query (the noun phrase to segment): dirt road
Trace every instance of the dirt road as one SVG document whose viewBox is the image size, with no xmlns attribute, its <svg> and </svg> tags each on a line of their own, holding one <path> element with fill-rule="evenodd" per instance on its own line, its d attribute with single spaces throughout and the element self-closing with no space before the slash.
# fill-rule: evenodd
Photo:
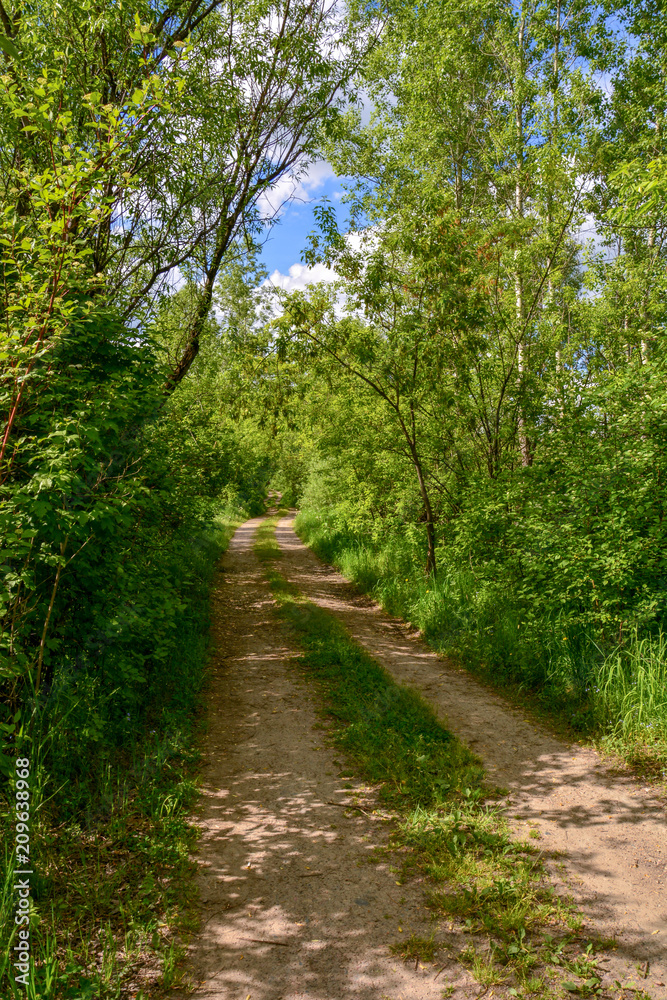
<svg viewBox="0 0 667 1000">
<path fill-rule="evenodd" d="M 370 857 L 373 846 L 385 843 L 389 832 L 382 820 L 343 808 L 357 795 L 371 795 L 357 781 L 341 776 L 341 761 L 324 745 L 309 690 L 289 661 L 296 654 L 271 612 L 271 597 L 251 545 L 259 518 L 239 528 L 223 562 L 213 608 L 214 660 L 201 816 L 200 881 L 203 906 L 202 931 L 191 945 L 190 966 L 199 985 L 194 995 L 209 1000 L 409 1000 L 439 998 L 447 986 L 455 998 L 477 997 L 481 989 L 443 946 L 439 956 L 437 981 L 434 967 L 408 966 L 390 954 L 388 945 L 413 933 L 427 937 L 432 931 L 419 884 L 398 885 L 388 865 Z M 592 933 L 616 934 L 619 947 L 607 964 L 606 982 L 633 980 L 657 1000 L 666 999 L 665 978 L 667 852 L 664 809 L 632 781 L 609 770 L 593 752 L 560 743 L 432 651 L 312 554 L 297 538 L 287 517 L 278 525 L 277 538 L 284 554 L 279 569 L 311 599 L 336 614 L 354 637 L 398 679 L 419 689 L 460 737 L 482 758 L 496 784 L 508 788 L 507 810 L 520 834 L 538 828 L 555 880 L 576 893 Z"/>
<path fill-rule="evenodd" d="M 349 997 L 361 1000 L 433 1000 L 442 996 L 443 985 L 455 987 L 454 997 L 475 997 L 480 989 L 453 957 L 441 956 L 442 973 L 435 979 L 436 968 L 407 966 L 389 953 L 388 944 L 414 933 L 428 936 L 432 930 L 419 885 L 400 886 L 386 863 L 375 862 L 369 856 L 373 846 L 386 842 L 388 831 L 380 820 L 344 809 L 344 804 L 367 791 L 353 779 L 340 777 L 340 761 L 325 746 L 308 689 L 288 662 L 295 654 L 272 614 L 270 593 L 251 545 L 258 518 L 239 528 L 225 556 L 213 606 L 213 640 L 215 645 L 200 824 L 203 830 L 199 851 L 203 928 L 191 947 L 190 970 L 199 984 L 194 997 L 221 1000 L 338 1000 Z"/>
</svg>

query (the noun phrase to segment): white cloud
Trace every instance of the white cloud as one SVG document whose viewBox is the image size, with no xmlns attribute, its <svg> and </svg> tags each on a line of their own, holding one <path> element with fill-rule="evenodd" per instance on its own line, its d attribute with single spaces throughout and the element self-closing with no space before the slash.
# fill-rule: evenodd
<svg viewBox="0 0 667 1000">
<path fill-rule="evenodd" d="M 290 266 L 288 276 L 276 270 L 265 280 L 264 284 L 289 292 L 297 290 L 304 290 L 308 284 L 319 282 L 331 282 L 337 280 L 337 275 L 333 270 L 322 264 L 317 264 L 311 267 L 296 263 Z"/>
<path fill-rule="evenodd" d="M 318 161 L 310 165 L 307 173 L 301 181 L 302 188 L 309 193 L 312 193 L 325 184 L 327 180 L 333 179 L 336 176 L 333 169 L 329 163 L 325 161 Z"/>
<path fill-rule="evenodd" d="M 262 284 L 286 291 L 304 290 L 308 284 L 320 282 L 333 282 L 339 280 L 339 276 L 335 270 L 320 263 L 313 266 L 309 266 L 299 263 L 295 263 L 290 266 L 288 274 L 284 274 L 276 269 Z M 345 240 L 352 251 L 358 253 L 363 249 L 372 250 L 377 244 L 377 234 L 374 226 L 363 232 L 352 232 L 345 234 Z"/>
<path fill-rule="evenodd" d="M 312 163 L 302 175 L 298 176 L 291 174 L 284 175 L 267 191 L 260 196 L 257 203 L 261 218 L 266 221 L 278 218 L 283 212 L 287 203 L 291 201 L 300 201 L 306 203 L 311 200 L 312 196 L 329 180 L 334 179 L 336 175 L 328 162 L 322 160 Z"/>
</svg>

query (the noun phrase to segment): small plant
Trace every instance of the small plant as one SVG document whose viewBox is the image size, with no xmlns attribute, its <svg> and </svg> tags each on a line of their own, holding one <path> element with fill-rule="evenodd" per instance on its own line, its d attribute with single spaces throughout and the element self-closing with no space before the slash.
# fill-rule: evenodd
<svg viewBox="0 0 667 1000">
<path fill-rule="evenodd" d="M 603 990 L 601 980 L 597 977 L 593 976 L 584 981 L 577 983 L 570 980 L 563 980 L 560 985 L 570 993 L 583 997 L 588 997 L 603 996 Z"/>
<path fill-rule="evenodd" d="M 405 941 L 396 943 L 390 946 L 390 951 L 406 960 L 432 962 L 434 959 L 437 949 L 437 945 L 434 939 L 434 934 L 427 938 L 412 934 Z"/>
<path fill-rule="evenodd" d="M 503 982 L 507 977 L 495 963 L 493 951 L 478 951 L 474 945 L 469 945 L 460 953 L 460 958 L 463 963 L 469 966 L 474 977 L 482 986 L 490 986 Z"/>
<path fill-rule="evenodd" d="M 184 947 L 173 941 L 168 944 L 166 949 L 162 954 L 162 985 L 163 989 L 177 988 L 183 977 L 182 963 L 186 953 Z"/>
<path fill-rule="evenodd" d="M 541 997 L 544 996 L 546 985 L 544 977 L 530 976 L 522 984 L 522 988 L 525 995 L 537 995 Z"/>
</svg>

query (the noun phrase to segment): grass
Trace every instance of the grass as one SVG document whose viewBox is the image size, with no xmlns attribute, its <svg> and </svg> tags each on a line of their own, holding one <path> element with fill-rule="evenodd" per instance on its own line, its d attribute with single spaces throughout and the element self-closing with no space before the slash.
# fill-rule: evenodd
<svg viewBox="0 0 667 1000">
<path fill-rule="evenodd" d="M 595 688 L 599 720 L 605 731 L 601 742 L 604 747 L 620 753 L 645 772 L 653 772 L 663 779 L 667 779 L 667 638 L 662 632 L 655 637 L 640 638 L 635 632 L 624 649 L 615 651 L 606 657 L 597 674 Z"/>
<path fill-rule="evenodd" d="M 302 511 L 295 522 L 299 534 L 323 560 L 334 564 L 363 591 L 371 594 L 389 612 L 416 626 L 436 650 L 452 655 L 485 680 L 571 736 L 589 738 L 601 748 L 620 756 L 646 778 L 667 780 L 667 638 L 661 634 L 653 637 L 629 636 L 621 648 L 603 652 L 582 629 L 557 620 L 545 620 L 525 610 L 506 592 L 481 588 L 471 569 L 443 566 L 437 580 L 426 578 L 415 550 L 406 538 L 391 537 L 374 545 L 348 532 L 336 531 L 322 515 Z"/>
<path fill-rule="evenodd" d="M 410 937 L 392 948 L 407 961 L 433 961 L 438 951 L 437 929 L 445 920 L 471 939 L 459 956 L 482 984 L 502 982 L 517 995 L 562 996 L 558 983 L 566 964 L 587 960 L 586 970 L 595 962 L 593 943 L 587 953 L 579 947 L 581 920 L 568 904 L 554 895 L 548 885 L 537 848 L 531 844 L 512 841 L 506 822 L 494 802 L 493 790 L 485 786 L 482 768 L 472 753 L 442 726 L 428 704 L 410 689 L 397 684 L 385 670 L 356 644 L 333 616 L 302 598 L 275 566 L 280 554 L 273 533 L 277 518 L 266 521 L 259 529 L 256 550 L 265 567 L 281 620 L 291 629 L 304 654 L 296 663 L 318 690 L 328 722 L 329 741 L 348 759 L 345 771 L 373 784 L 381 804 L 397 820 L 389 850 L 396 862 L 399 882 L 418 878 L 427 888 L 427 899 L 436 927 L 432 938 Z"/>
<path fill-rule="evenodd" d="M 433 962 L 437 952 L 437 944 L 434 933 L 427 938 L 413 934 L 403 941 L 391 945 L 389 949 L 391 953 L 398 955 L 405 961 L 426 962 Z"/>
<path fill-rule="evenodd" d="M 183 944 L 199 922 L 190 854 L 198 835 L 186 818 L 197 795 L 198 739 L 201 701 L 206 679 L 206 638 L 210 584 L 215 564 L 240 520 L 218 517 L 214 527 L 189 541 L 184 551 L 183 616 L 158 689 L 151 693 L 149 711 L 126 724 L 123 740 L 114 745 L 112 729 L 83 732 L 78 724 L 78 703 L 93 718 L 97 704 L 84 702 L 87 688 L 77 701 L 66 700 L 67 690 L 44 705 L 36 703 L 23 746 L 32 763 L 32 894 L 31 935 L 35 962 L 27 992 L 9 976 L 8 959 L 14 940 L 13 857 L 6 852 L 0 902 L 0 929 L 3 947 L 0 953 L 0 994 L 11 1000 L 120 1000 L 146 1000 L 181 984 Z M 3 801 L 1 821 L 6 843 L 10 842 L 8 800 Z"/>
</svg>

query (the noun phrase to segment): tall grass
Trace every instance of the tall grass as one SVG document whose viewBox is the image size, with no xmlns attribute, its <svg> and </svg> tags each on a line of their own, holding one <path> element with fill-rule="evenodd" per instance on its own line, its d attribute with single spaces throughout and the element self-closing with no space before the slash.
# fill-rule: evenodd
<svg viewBox="0 0 667 1000">
<path fill-rule="evenodd" d="M 307 510 L 298 515 L 295 525 L 299 534 L 323 560 L 333 563 L 363 591 L 372 595 L 385 609 L 419 629 L 434 648 L 448 654 L 501 687 L 510 686 L 527 695 L 542 708 L 566 720 L 575 731 L 602 732 L 615 749 L 631 755 L 641 742 L 655 761 L 667 761 L 667 637 L 633 635 L 617 648 L 603 648 L 584 628 L 561 616 L 543 617 L 499 581 L 495 585 L 481 584 L 472 569 L 440 562 L 437 580 L 424 576 L 422 554 L 408 538 L 395 535 L 376 541 L 332 526 L 322 514 Z"/>
<path fill-rule="evenodd" d="M 616 737 L 635 743 L 646 742 L 654 745 L 667 743 L 667 636 L 661 632 L 655 637 L 639 637 L 636 633 L 625 648 L 618 649 L 606 657 L 598 671 L 595 702 L 599 716 Z"/>
</svg>

